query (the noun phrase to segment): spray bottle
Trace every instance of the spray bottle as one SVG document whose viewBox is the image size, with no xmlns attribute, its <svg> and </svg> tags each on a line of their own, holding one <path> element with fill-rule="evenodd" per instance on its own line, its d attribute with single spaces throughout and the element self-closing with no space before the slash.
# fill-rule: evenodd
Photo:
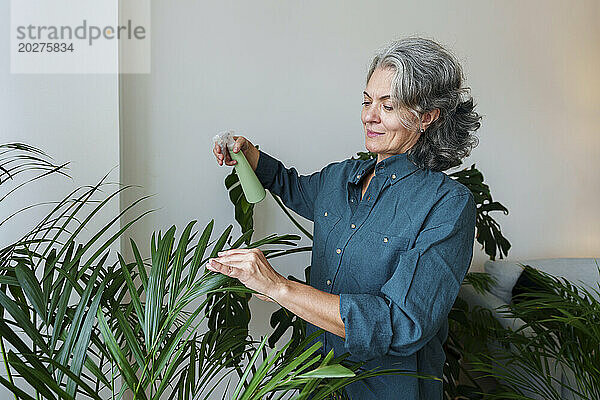
<svg viewBox="0 0 600 400">
<path fill-rule="evenodd" d="M 242 189 L 247 201 L 250 203 L 257 203 L 263 200 L 266 196 L 266 192 L 246 158 L 241 150 L 236 153 L 233 150 L 235 140 L 233 139 L 234 131 L 228 131 L 217 135 L 212 140 L 219 145 L 221 149 L 227 148 L 232 159 L 236 161 L 234 167 L 239 179 Z"/>
</svg>

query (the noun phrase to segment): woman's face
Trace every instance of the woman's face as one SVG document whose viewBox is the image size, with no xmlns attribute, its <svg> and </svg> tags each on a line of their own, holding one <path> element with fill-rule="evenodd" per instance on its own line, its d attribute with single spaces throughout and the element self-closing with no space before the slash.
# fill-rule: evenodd
<svg viewBox="0 0 600 400">
<path fill-rule="evenodd" d="M 377 68 L 370 77 L 364 92 L 364 98 L 361 119 L 365 130 L 366 140 L 365 146 L 367 150 L 378 154 L 377 162 L 393 155 L 406 152 L 416 143 L 419 137 L 419 132 L 406 129 L 401 122 L 399 110 L 392 104 L 391 96 L 391 83 L 395 72 L 391 69 Z"/>
</svg>

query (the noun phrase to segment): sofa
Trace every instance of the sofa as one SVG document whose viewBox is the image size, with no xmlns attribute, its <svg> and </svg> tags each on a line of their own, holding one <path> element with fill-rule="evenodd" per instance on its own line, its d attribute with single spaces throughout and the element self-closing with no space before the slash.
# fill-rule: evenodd
<svg viewBox="0 0 600 400">
<path fill-rule="evenodd" d="M 498 282 L 485 294 L 478 293 L 471 285 L 462 285 L 459 296 L 467 302 L 471 308 L 475 306 L 483 307 L 492 311 L 492 315 L 498 320 L 503 327 L 515 330 L 520 328 L 526 323 L 519 319 L 506 317 L 502 312 L 512 300 L 512 292 L 523 270 L 522 265 L 527 265 L 554 276 L 565 278 L 575 285 L 598 289 L 600 260 L 592 258 L 555 258 L 551 259 L 537 259 L 517 261 L 487 261 L 484 266 L 484 271 L 492 276 Z M 566 389 L 557 383 L 555 389 L 562 395 L 564 400 L 579 400 L 580 396 L 574 396 Z M 555 378 L 563 383 L 572 381 L 571 373 L 557 371 Z M 525 394 L 537 399 L 544 400 L 540 397 L 525 391 Z M 534 378 L 528 375 L 528 379 Z"/>
</svg>

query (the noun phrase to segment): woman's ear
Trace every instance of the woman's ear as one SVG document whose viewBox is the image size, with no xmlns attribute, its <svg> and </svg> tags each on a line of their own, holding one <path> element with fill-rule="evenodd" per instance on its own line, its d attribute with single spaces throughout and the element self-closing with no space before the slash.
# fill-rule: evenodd
<svg viewBox="0 0 600 400">
<path fill-rule="evenodd" d="M 422 129 L 425 130 L 434 122 L 438 119 L 440 114 L 440 110 L 438 109 L 434 109 L 423 114 L 422 121 Z"/>
</svg>

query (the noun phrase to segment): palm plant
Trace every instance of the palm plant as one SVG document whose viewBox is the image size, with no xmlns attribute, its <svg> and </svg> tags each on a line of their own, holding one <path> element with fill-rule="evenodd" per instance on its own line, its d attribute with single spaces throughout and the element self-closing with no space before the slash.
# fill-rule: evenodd
<svg viewBox="0 0 600 400">
<path fill-rule="evenodd" d="M 311 337 L 299 343 L 288 343 L 283 349 L 265 354 L 266 337 L 259 343 L 252 340 L 245 330 L 221 322 L 235 311 L 227 301 L 230 294 L 250 295 L 251 291 L 230 278 L 204 269 L 203 264 L 229 244 L 233 249 L 248 241 L 252 231 L 245 232 L 231 245 L 231 225 L 215 239 L 211 240 L 214 222 L 209 222 L 200 235 L 193 229 L 196 221 L 189 222 L 177 242 L 174 225 L 164 234 L 152 234 L 149 259 L 143 259 L 136 243 L 130 239 L 133 260 L 128 262 L 119 252 L 110 263 L 111 247 L 130 226 L 154 210 L 137 212 L 129 222 L 118 228 L 118 222 L 125 213 L 132 212 L 147 196 L 135 200 L 86 241 L 81 240 L 85 228 L 98 219 L 99 212 L 120 192 L 131 187 L 120 187 L 98 200 L 94 196 L 109 185 L 105 176 L 97 185 L 76 189 L 56 204 L 37 226 L 20 239 L 0 250 L 0 348 L 7 373 L 0 381 L 18 399 L 71 399 L 77 397 L 122 399 L 127 393 L 135 399 L 163 398 L 206 399 L 219 389 L 226 396 L 225 380 L 234 381 L 231 399 L 258 399 L 291 396 L 323 399 L 345 385 L 365 377 L 402 371 L 370 371 L 357 375 L 358 365 L 343 366 L 330 354 L 324 357 L 318 353 L 320 342 L 308 347 Z M 39 172 L 30 182 L 50 173 L 61 171 L 66 165 L 56 166 L 40 150 L 21 144 L 0 145 L 0 183 L 4 189 L 7 181 L 28 170 Z M 263 251 L 268 258 L 286 253 L 280 246 L 294 245 L 295 235 L 270 235 L 263 239 L 248 243 L 248 248 L 274 244 L 279 249 Z M 198 328 L 212 319 L 218 321 L 208 331 Z M 116 232 L 103 239 L 103 235 L 116 228 Z M 27 209 L 25 207 L 2 222 Z"/>
<path fill-rule="evenodd" d="M 490 331 L 490 337 L 500 343 L 490 352 L 477 352 L 468 356 L 473 359 L 474 370 L 495 378 L 505 383 L 509 390 L 502 390 L 489 398 L 531 399 L 533 395 L 550 400 L 562 400 L 565 391 L 569 398 L 600 399 L 600 283 L 596 288 L 575 285 L 565 279 L 552 276 L 528 266 L 524 266 L 524 273 L 535 283 L 535 287 L 515 297 L 515 301 L 501 312 L 505 317 L 522 319 L 526 324 L 515 330 L 499 327 Z M 564 381 L 555 377 L 563 375 Z"/>
</svg>

